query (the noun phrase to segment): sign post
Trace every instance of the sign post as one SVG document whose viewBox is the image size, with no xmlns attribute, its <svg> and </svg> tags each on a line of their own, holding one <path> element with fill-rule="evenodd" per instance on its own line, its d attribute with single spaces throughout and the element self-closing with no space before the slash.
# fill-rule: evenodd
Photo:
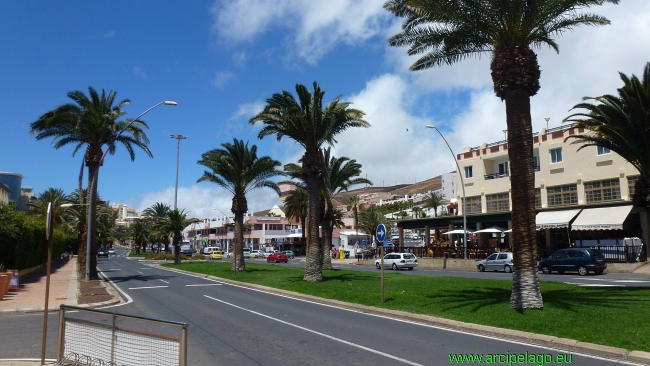
<svg viewBox="0 0 650 366">
<path fill-rule="evenodd" d="M 380 257 L 381 265 L 380 263 L 381 271 L 381 303 L 384 304 L 384 266 L 383 251 L 383 247 L 385 243 L 386 235 L 386 228 L 384 224 L 379 224 L 376 230 L 376 235 L 377 241 L 382 243 L 382 246 L 380 250 Z"/>
</svg>

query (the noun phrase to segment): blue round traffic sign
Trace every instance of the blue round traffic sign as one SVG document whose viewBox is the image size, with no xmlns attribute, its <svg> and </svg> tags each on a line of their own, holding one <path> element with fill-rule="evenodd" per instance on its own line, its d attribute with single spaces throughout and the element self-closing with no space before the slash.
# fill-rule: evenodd
<svg viewBox="0 0 650 366">
<path fill-rule="evenodd" d="M 386 228 L 384 224 L 379 224 L 376 230 L 376 236 L 378 241 L 380 242 L 384 242 L 386 238 Z"/>
</svg>

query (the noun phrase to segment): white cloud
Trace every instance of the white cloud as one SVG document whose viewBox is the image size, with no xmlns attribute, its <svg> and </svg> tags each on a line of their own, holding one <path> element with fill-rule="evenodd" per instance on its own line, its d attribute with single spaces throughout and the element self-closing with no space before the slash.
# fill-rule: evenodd
<svg viewBox="0 0 650 366">
<path fill-rule="evenodd" d="M 149 78 L 148 77 L 143 68 L 138 66 L 134 66 L 133 69 L 134 74 L 139 77 L 145 79 Z"/>
<path fill-rule="evenodd" d="M 179 209 L 183 209 L 188 212 L 188 217 L 195 217 L 200 219 L 221 217 L 224 215 L 217 210 L 219 210 L 228 215 L 232 215 L 231 211 L 232 203 L 232 195 L 226 190 L 211 183 L 194 184 L 190 187 L 179 187 L 178 192 L 177 201 Z M 166 203 L 173 208 L 174 194 L 174 187 L 170 187 L 162 191 L 146 193 L 142 195 L 139 199 L 132 200 L 127 204 L 133 207 L 141 213 L 142 211 L 158 202 Z M 271 208 L 273 205 L 280 204 L 279 199 L 276 193 L 269 189 L 258 189 L 248 193 L 247 196 L 249 212 L 258 211 Z"/>
<path fill-rule="evenodd" d="M 303 0 L 237 0 L 224 2 L 215 2 L 211 9 L 214 20 L 213 30 L 221 39 L 234 43 L 253 43 L 257 37 L 273 28 L 289 29 L 284 42 L 289 52 L 293 53 L 310 63 L 316 63 L 323 55 L 332 50 L 337 43 L 342 42 L 350 45 L 354 45 L 380 34 L 390 14 L 382 8 L 384 0 L 331 0 L 327 2 Z"/>
<path fill-rule="evenodd" d="M 113 30 L 108 32 L 103 35 L 105 39 L 110 39 L 114 38 L 114 37 L 116 33 L 117 32 Z"/>
<path fill-rule="evenodd" d="M 216 87 L 221 89 L 222 88 L 229 82 L 233 80 L 236 80 L 236 76 L 234 73 L 226 71 L 227 72 L 217 72 L 215 73 L 215 77 L 212 84 Z"/>
</svg>

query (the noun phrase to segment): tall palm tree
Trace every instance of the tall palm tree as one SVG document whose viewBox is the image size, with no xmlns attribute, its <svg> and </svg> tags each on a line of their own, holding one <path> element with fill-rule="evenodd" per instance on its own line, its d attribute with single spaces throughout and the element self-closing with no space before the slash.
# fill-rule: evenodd
<svg viewBox="0 0 650 366">
<path fill-rule="evenodd" d="M 160 245 L 164 243 L 166 253 L 168 250 L 169 239 L 167 233 L 161 232 L 155 229 L 156 223 L 163 218 L 167 216 L 167 213 L 172 209 L 169 205 L 159 202 L 145 209 L 142 214 L 145 218 L 150 224 L 151 228 L 151 238 L 155 241 L 158 246 L 158 252 L 160 252 Z"/>
<path fill-rule="evenodd" d="M 445 199 L 445 195 L 441 192 L 433 191 L 435 192 L 429 192 L 429 194 L 425 197 L 423 207 L 428 208 L 434 208 L 434 217 L 437 217 L 437 211 L 440 206 L 448 203 L 449 202 Z"/>
<path fill-rule="evenodd" d="M 136 245 L 136 254 L 140 255 L 140 250 L 146 253 L 146 246 L 148 242 L 149 235 L 149 231 L 147 226 L 144 222 L 140 221 L 135 221 L 129 228 L 129 236 L 132 238 Z"/>
<path fill-rule="evenodd" d="M 633 200 L 636 206 L 643 207 L 650 213 L 650 149 L 648 145 L 650 141 L 650 62 L 645 65 L 642 80 L 633 75 L 630 79 L 624 73 L 619 73 L 624 85 L 618 89 L 618 95 L 605 95 L 597 97 L 584 97 L 585 101 L 594 101 L 595 103 L 586 102 L 575 105 L 572 109 L 583 109 L 587 112 L 576 113 L 569 116 L 564 121 L 574 123 L 574 127 L 586 129 L 587 133 L 570 136 L 566 139 L 574 139 L 573 144 L 581 144 L 579 150 L 589 146 L 598 146 L 610 149 L 618 154 L 635 167 L 639 171 L 640 176 L 635 185 Z M 645 228 L 646 233 L 650 228 Z"/>
<path fill-rule="evenodd" d="M 365 178 L 360 177 L 362 165 L 355 160 L 347 157 L 341 157 L 337 158 L 331 155 L 330 147 L 323 149 L 323 158 L 326 164 L 325 171 L 323 189 L 325 201 L 325 206 L 324 219 L 322 224 L 323 238 L 323 244 L 321 247 L 321 256 L 323 259 L 323 269 L 332 269 L 331 261 L 331 257 L 327 254 L 331 248 L 334 225 L 335 209 L 333 205 L 333 200 L 337 194 L 343 191 L 347 191 L 353 186 L 361 184 L 374 185 L 371 181 Z"/>
<path fill-rule="evenodd" d="M 354 219 L 354 224 L 356 237 L 358 241 L 358 237 L 359 221 L 358 213 L 360 201 L 358 196 L 354 194 L 354 196 L 349 197 L 346 203 L 346 208 L 348 211 L 352 210 Z"/>
<path fill-rule="evenodd" d="M 537 268 L 534 197 L 533 147 L 530 107 L 530 99 L 539 89 L 540 71 L 536 55 L 530 47 L 547 45 L 558 52 L 558 46 L 553 37 L 581 25 L 604 25 L 610 22 L 603 17 L 579 11 L 605 3 L 617 4 L 619 0 L 459 0 L 455 1 L 439 0 L 389 0 L 383 7 L 395 15 L 406 18 L 402 26 L 403 31 L 389 39 L 390 46 L 410 46 L 408 54 L 425 54 L 409 68 L 414 71 L 458 62 L 463 59 L 485 53 L 492 54 L 491 71 L 495 94 L 505 102 L 511 176 L 514 267 L 511 307 L 517 309 L 543 309 L 543 302 L 539 287 Z"/>
<path fill-rule="evenodd" d="M 359 227 L 363 229 L 367 233 L 371 234 L 373 243 L 375 243 L 375 235 L 377 228 L 381 223 L 389 227 L 389 221 L 381 212 L 378 206 L 370 206 L 367 208 L 361 206 L 359 210 Z"/>
<path fill-rule="evenodd" d="M 248 210 L 246 194 L 252 190 L 265 187 L 273 189 L 279 194 L 279 189 L 276 183 L 268 179 L 283 173 L 276 169 L 282 164 L 278 161 L 274 160 L 268 156 L 258 157 L 256 144 L 249 148 L 247 143 L 242 140 L 233 139 L 233 143 L 222 143 L 223 149 L 215 149 L 204 153 L 198 163 L 208 168 L 211 172 L 206 170 L 201 178 L 197 182 L 207 181 L 217 184 L 233 194 L 231 211 L 234 215 L 235 247 L 237 262 L 233 261 L 232 269 L 238 271 L 246 270 L 243 255 L 244 233 L 244 224 L 243 217 Z"/>
<path fill-rule="evenodd" d="M 169 210 L 166 217 L 156 223 L 155 228 L 172 236 L 172 244 L 174 248 L 174 263 L 179 264 L 180 262 L 180 244 L 182 240 L 182 234 L 184 229 L 190 225 L 201 222 L 201 220 L 194 218 L 187 218 L 187 213 L 182 209 Z"/>
<path fill-rule="evenodd" d="M 52 137 L 55 150 L 69 144 L 74 144 L 73 157 L 81 147 L 86 146 L 85 155 L 85 164 L 88 168 L 88 186 L 93 188 L 92 196 L 96 198 L 97 182 L 92 184 L 93 177 L 98 177 L 98 173 L 105 146 L 109 154 L 114 154 L 118 143 L 124 145 L 133 162 L 135 158 L 134 147 L 138 147 L 151 157 L 151 153 L 147 146 L 149 142 L 143 129 L 148 127 L 144 121 L 119 120 L 126 112 L 122 109 L 131 102 L 127 99 L 115 104 L 116 91 L 110 91 L 107 95 L 103 88 L 100 95 L 94 88 L 89 87 L 89 97 L 81 91 L 71 91 L 66 94 L 74 103 L 65 104 L 45 113 L 30 125 L 30 133 L 40 140 Z M 90 233 L 92 241 L 91 252 L 89 256 L 91 262 L 90 279 L 97 279 L 96 260 L 97 245 L 95 232 Z M 79 255 L 79 271 L 81 275 L 84 271 L 87 253 L 85 246 L 81 244 Z M 89 207 L 91 219 L 95 222 L 96 216 L 96 202 L 91 202 Z M 84 227 L 81 241 L 85 241 L 86 231 Z"/>
<path fill-rule="evenodd" d="M 305 150 L 302 160 L 303 177 L 308 194 L 307 241 L 307 253 L 304 281 L 318 282 L 322 280 L 322 270 L 320 258 L 317 218 L 320 211 L 320 198 L 321 184 L 325 168 L 320 149 L 325 144 L 331 145 L 336 143 L 336 135 L 352 127 L 369 127 L 368 123 L 362 119 L 364 112 L 350 108 L 350 102 L 340 102 L 341 95 L 334 98 L 328 105 L 324 106 L 323 101 L 324 92 L 315 81 L 313 94 L 308 91 L 306 87 L 300 84 L 296 84 L 297 101 L 291 93 L 286 91 L 274 94 L 266 100 L 266 105 L 263 111 L 251 118 L 250 123 L 262 122 L 264 126 L 257 136 L 261 138 L 274 134 L 279 142 L 285 136 L 292 139 L 302 146 Z"/>
<path fill-rule="evenodd" d="M 285 213 L 287 217 L 296 217 L 301 224 L 301 241 L 304 246 L 305 243 L 305 235 L 306 231 L 305 224 L 305 220 L 307 213 L 308 200 L 306 191 L 303 187 L 296 183 L 296 189 L 290 192 L 284 202 Z"/>
</svg>

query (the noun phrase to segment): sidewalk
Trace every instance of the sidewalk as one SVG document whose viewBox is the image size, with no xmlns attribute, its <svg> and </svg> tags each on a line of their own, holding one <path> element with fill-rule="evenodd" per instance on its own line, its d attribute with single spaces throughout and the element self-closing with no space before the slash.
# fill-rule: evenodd
<svg viewBox="0 0 650 366">
<path fill-rule="evenodd" d="M 9 292 L 0 303 L 0 313 L 23 312 L 30 312 L 43 311 L 45 304 L 46 280 L 46 267 L 43 267 L 20 278 L 20 290 L 16 292 Z M 78 291 L 77 280 L 77 257 L 70 259 L 59 259 L 52 262 L 51 269 L 48 307 L 50 311 L 54 311 L 58 310 L 61 304 L 77 306 Z"/>
</svg>

